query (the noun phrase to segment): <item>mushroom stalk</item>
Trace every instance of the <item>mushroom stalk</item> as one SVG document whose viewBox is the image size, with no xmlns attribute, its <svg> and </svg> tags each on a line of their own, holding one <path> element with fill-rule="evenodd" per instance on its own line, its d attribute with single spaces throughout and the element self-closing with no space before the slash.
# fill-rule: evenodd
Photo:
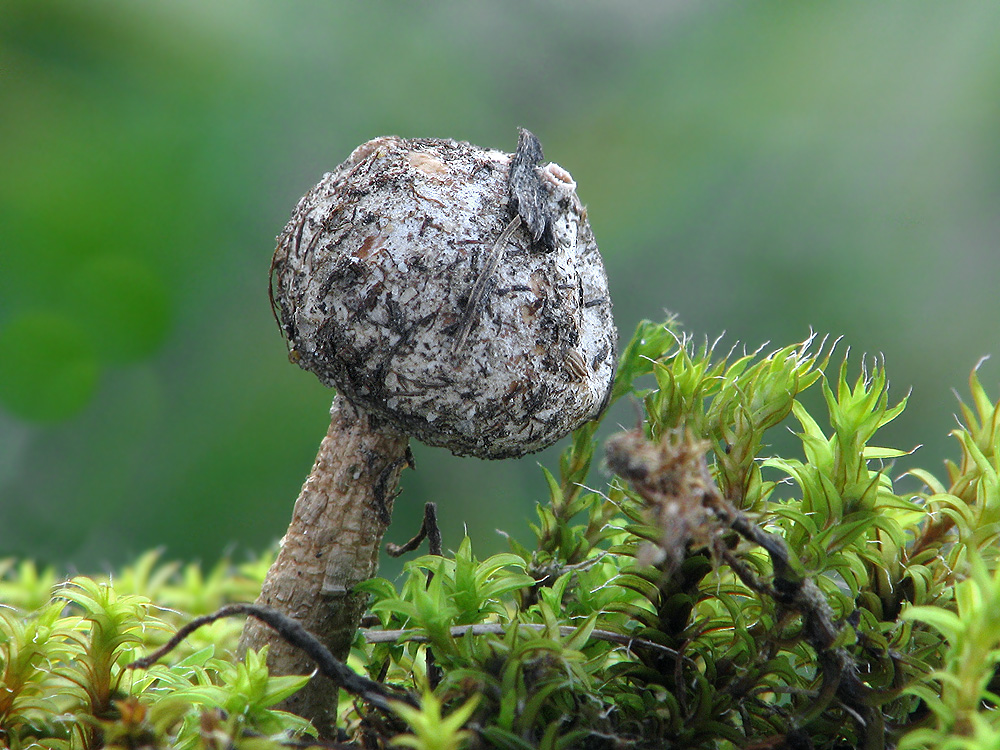
<svg viewBox="0 0 1000 750">
<path fill-rule="evenodd" d="M 572 176 L 556 164 L 540 164 L 542 149 L 536 137 L 522 129 L 514 155 L 447 139 L 378 138 L 361 145 L 301 199 L 279 238 L 271 266 L 270 301 L 294 362 L 337 390 L 329 432 L 297 502 L 290 528 L 257 602 L 297 619 L 339 658 L 345 659 L 366 603 L 352 588 L 376 573 L 378 549 L 389 520 L 398 474 L 407 461 L 407 436 L 465 455 L 496 459 L 523 455 L 546 447 L 602 411 L 611 392 L 616 359 L 616 336 L 603 264 Z M 283 707 L 311 720 L 323 737 L 335 737 L 337 690 L 325 678 L 315 677 L 306 688 L 284 702 Z M 242 648 L 270 646 L 268 662 L 274 674 L 309 673 L 313 664 L 251 620 L 241 639 Z"/>
<path fill-rule="evenodd" d="M 319 448 L 316 460 L 295 504 L 292 519 L 277 556 L 266 577 L 257 604 L 271 607 L 297 620 L 343 662 L 346 658 L 367 603 L 367 595 L 352 592 L 355 585 L 376 575 L 380 543 L 388 525 L 400 471 L 408 462 L 408 437 L 351 404 L 346 398 L 338 394 L 332 403 L 330 427 Z M 279 707 L 309 719 L 324 738 L 335 736 L 338 689 L 329 679 L 317 674 L 303 689 L 286 699 Z M 308 674 L 316 668 L 308 655 L 284 642 L 273 630 L 254 619 L 249 619 L 240 638 L 240 652 L 269 645 L 268 665 L 272 675 Z"/>
</svg>

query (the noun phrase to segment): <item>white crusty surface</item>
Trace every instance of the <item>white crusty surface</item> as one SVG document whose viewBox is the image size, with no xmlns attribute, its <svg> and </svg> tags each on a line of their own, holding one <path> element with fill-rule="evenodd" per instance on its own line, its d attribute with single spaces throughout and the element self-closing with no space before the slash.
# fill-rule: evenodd
<svg viewBox="0 0 1000 750">
<path fill-rule="evenodd" d="M 522 226 L 513 234 L 464 344 L 454 349 L 469 295 L 495 243 L 513 216 L 507 204 L 508 154 L 449 140 L 384 137 L 365 143 L 301 199 L 279 240 L 272 269 L 276 307 L 294 360 L 367 411 L 428 444 L 447 447 L 457 454 L 493 458 L 518 456 L 544 448 L 599 413 L 611 389 L 616 359 L 616 337 L 606 276 L 599 253 L 570 174 L 553 163 L 538 168 L 549 189 L 549 209 L 558 216 L 553 223 L 554 249 L 534 248 Z"/>
</svg>

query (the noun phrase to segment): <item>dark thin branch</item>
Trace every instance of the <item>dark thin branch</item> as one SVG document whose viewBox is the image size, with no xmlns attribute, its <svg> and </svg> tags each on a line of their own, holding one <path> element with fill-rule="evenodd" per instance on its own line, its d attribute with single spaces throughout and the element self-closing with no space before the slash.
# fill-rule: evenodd
<svg viewBox="0 0 1000 750">
<path fill-rule="evenodd" d="M 835 696 L 846 712 L 858 721 L 864 749 L 883 747 L 885 734 L 884 719 L 872 702 L 872 689 L 861 680 L 857 663 L 847 648 L 836 645 L 843 625 L 837 622 L 825 595 L 803 569 L 783 538 L 761 528 L 724 496 L 711 476 L 704 455 L 708 445 L 686 430 L 666 431 L 659 442 L 649 441 L 640 429 L 621 433 L 608 440 L 607 459 L 609 468 L 628 481 L 646 503 L 649 520 L 662 531 L 663 537 L 659 545 L 665 555 L 684 549 L 688 544 L 701 542 L 715 523 L 732 530 L 751 543 L 761 547 L 769 556 L 773 573 L 771 582 L 763 581 L 735 556 L 722 548 L 722 558 L 746 586 L 803 617 L 802 637 L 817 653 L 817 672 L 822 678 L 822 687 L 812 708 L 793 720 L 798 729 L 809 723 Z"/>
<path fill-rule="evenodd" d="M 776 593 L 770 585 L 761 579 L 741 560 L 728 549 L 719 544 L 715 551 L 719 556 L 748 588 L 762 595 L 777 598 Z"/>
<path fill-rule="evenodd" d="M 340 687 L 385 711 L 392 711 L 392 702 L 398 701 L 414 706 L 419 704 L 410 694 L 392 692 L 384 685 L 359 675 L 334 657 L 329 650 L 297 621 L 271 608 L 253 604 L 237 603 L 224 606 L 214 613 L 194 619 L 181 628 L 165 645 L 151 654 L 128 665 L 128 669 L 147 669 L 174 649 L 198 628 L 226 617 L 245 615 L 258 619 L 273 629 L 287 642 L 308 654 L 317 664 L 320 673 L 334 681 Z"/>
<path fill-rule="evenodd" d="M 435 503 L 429 502 L 424 505 L 424 515 L 422 524 L 417 534 L 402 546 L 390 543 L 386 544 L 386 552 L 392 557 L 397 557 L 417 549 L 424 538 L 428 539 L 429 554 L 441 556 L 443 549 L 442 537 L 438 523 Z M 426 653 L 426 672 L 429 684 L 432 690 L 436 688 L 443 676 L 440 667 L 436 664 L 432 649 L 427 648 Z M 434 573 L 428 573 L 426 584 L 429 588 Z"/>
<path fill-rule="evenodd" d="M 655 642 L 606 630 L 595 629 L 590 633 L 591 638 L 621 645 L 630 649 L 634 647 L 647 648 L 661 651 L 673 656 L 680 656 L 679 652 Z M 362 634 L 367 642 L 376 644 L 400 641 L 427 642 L 428 638 L 415 629 L 383 630 L 362 629 Z M 448 631 L 454 637 L 461 637 L 470 632 L 474 635 L 504 635 L 508 626 L 497 623 L 481 623 L 473 625 L 455 626 Z M 541 624 L 523 623 L 517 627 L 540 632 L 548 627 Z M 576 633 L 577 628 L 570 626 L 559 626 L 560 636 L 568 637 Z"/>
<path fill-rule="evenodd" d="M 409 552 L 416 550 L 424 539 L 428 540 L 429 554 L 442 556 L 443 548 L 441 532 L 437 521 L 436 504 L 429 502 L 425 504 L 423 522 L 417 534 L 407 542 L 402 545 L 398 545 L 391 543 L 386 543 L 386 553 L 392 557 L 399 557 Z"/>
</svg>

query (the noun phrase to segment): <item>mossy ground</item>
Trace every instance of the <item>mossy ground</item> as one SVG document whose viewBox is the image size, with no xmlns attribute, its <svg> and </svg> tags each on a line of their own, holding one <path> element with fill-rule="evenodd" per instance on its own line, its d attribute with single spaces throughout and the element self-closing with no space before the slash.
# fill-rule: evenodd
<svg viewBox="0 0 1000 750">
<path fill-rule="evenodd" d="M 1000 411 L 972 373 L 970 403 L 961 405 L 958 460 L 893 476 L 894 463 L 908 451 L 878 445 L 878 430 L 901 413 L 907 399 L 892 404 L 882 363 L 837 360 L 823 342 L 811 341 L 770 352 L 722 354 L 678 337 L 669 325 L 643 323 L 622 355 L 614 398 L 633 397 L 643 405 L 642 438 L 625 454 L 623 475 L 594 490 L 591 468 L 599 459 L 595 422 L 577 430 L 555 473 L 545 472 L 549 497 L 538 505 L 534 543 L 480 561 L 469 538 L 451 552 L 407 561 L 401 584 L 378 578 L 363 585 L 372 596 L 372 619 L 356 641 L 350 665 L 364 675 L 412 694 L 418 706 L 385 712 L 343 693 L 343 746 L 382 747 L 393 741 L 414 748 L 816 747 L 987 748 L 1000 733 L 993 682 L 1000 637 L 992 626 L 1000 607 L 996 538 L 1000 523 Z M 164 562 L 152 552 L 115 575 L 64 580 L 25 561 L 5 561 L 0 571 L 0 742 L 12 748 L 300 746 L 312 737 L 304 721 L 273 708 L 304 679 L 268 676 L 262 656 L 233 657 L 241 622 L 223 619 L 197 631 L 162 663 L 142 672 L 125 665 L 165 642 L 180 625 L 230 602 L 254 600 L 270 558 L 239 566 L 226 561 L 210 571 Z M 792 421 L 797 450 L 773 456 L 768 443 Z M 811 389 L 822 394 L 821 407 L 806 409 L 801 395 Z"/>
</svg>

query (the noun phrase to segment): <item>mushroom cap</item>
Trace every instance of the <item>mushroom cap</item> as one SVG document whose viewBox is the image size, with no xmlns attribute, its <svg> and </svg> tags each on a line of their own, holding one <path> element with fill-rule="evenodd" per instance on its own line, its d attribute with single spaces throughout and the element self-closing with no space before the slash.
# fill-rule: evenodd
<svg viewBox="0 0 1000 750">
<path fill-rule="evenodd" d="M 272 266 L 272 298 L 293 361 L 393 428 L 460 455 L 496 458 L 518 456 L 542 449 L 600 413 L 608 401 L 616 364 L 616 335 L 603 263 L 570 174 L 554 163 L 536 168 L 548 202 L 551 242 L 540 248 L 521 223 L 498 249 L 498 241 L 514 215 L 508 203 L 509 154 L 450 140 L 382 137 L 363 144 L 301 199 L 279 239 Z M 502 253 L 477 309 L 468 310 L 471 292 L 495 251 Z"/>
</svg>

